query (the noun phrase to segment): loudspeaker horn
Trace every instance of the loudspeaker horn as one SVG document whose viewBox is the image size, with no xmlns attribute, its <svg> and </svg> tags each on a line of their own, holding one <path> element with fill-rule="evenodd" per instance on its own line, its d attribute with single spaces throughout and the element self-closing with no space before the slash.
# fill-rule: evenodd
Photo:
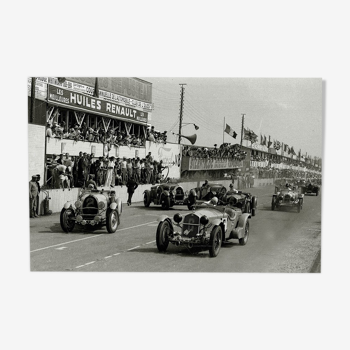
<svg viewBox="0 0 350 350">
<path fill-rule="evenodd" d="M 180 136 L 187 139 L 191 142 L 192 146 L 196 141 L 197 137 L 197 134 L 194 134 L 189 136 L 181 135 Z"/>
</svg>

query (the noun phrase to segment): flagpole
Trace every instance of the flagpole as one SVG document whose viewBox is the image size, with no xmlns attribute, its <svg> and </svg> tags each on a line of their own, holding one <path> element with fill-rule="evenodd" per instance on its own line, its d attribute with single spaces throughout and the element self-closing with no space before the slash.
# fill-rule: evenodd
<svg viewBox="0 0 350 350">
<path fill-rule="evenodd" d="M 241 134 L 241 141 L 240 145 L 242 148 L 243 134 L 244 122 L 244 118 L 245 114 L 240 114 L 242 115 L 242 119 Z"/>
<path fill-rule="evenodd" d="M 224 116 L 224 120 L 223 131 L 223 142 L 224 144 L 224 140 L 225 128 L 225 118 Z"/>
</svg>

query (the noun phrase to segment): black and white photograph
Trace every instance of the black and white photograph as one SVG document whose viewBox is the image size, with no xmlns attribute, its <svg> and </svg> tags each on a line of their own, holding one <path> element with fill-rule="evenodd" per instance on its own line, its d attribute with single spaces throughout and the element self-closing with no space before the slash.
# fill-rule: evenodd
<svg viewBox="0 0 350 350">
<path fill-rule="evenodd" d="M 29 197 L 31 271 L 198 272 L 286 272 L 319 273 L 321 269 L 322 132 L 322 106 L 323 84 L 321 78 L 190 78 L 62 77 L 28 77 Z"/>
<path fill-rule="evenodd" d="M 289 2 L 275 0 L 189 1 L 72 1 L 48 2 L 41 1 L 8 3 L 3 6 L 2 31 L 2 91 L 1 244 L 1 349 L 71 350 L 138 349 L 208 349 L 273 350 L 348 349 L 349 275 L 348 165 L 347 150 L 349 83 L 348 12 L 345 1 L 308 0 Z"/>
</svg>

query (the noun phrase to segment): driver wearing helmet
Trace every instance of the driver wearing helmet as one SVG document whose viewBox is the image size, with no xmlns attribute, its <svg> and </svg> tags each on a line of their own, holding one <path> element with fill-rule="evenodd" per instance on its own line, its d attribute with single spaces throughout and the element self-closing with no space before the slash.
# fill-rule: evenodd
<svg viewBox="0 0 350 350">
<path fill-rule="evenodd" d="M 218 203 L 218 199 L 217 197 L 214 197 L 209 201 L 203 203 L 210 206 L 216 206 Z"/>
<path fill-rule="evenodd" d="M 87 181 L 86 186 L 89 189 L 97 189 L 97 185 L 95 181 L 93 180 L 94 176 L 95 175 L 91 174 L 89 176 L 89 180 Z"/>
</svg>

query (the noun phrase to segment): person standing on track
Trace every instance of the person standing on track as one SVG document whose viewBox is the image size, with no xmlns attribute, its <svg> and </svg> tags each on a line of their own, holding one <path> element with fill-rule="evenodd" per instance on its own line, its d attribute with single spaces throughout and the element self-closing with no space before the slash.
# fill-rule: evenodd
<svg viewBox="0 0 350 350">
<path fill-rule="evenodd" d="M 131 204 L 132 197 L 133 195 L 135 190 L 138 186 L 137 182 L 135 181 L 134 176 L 131 176 L 128 180 L 127 185 L 126 183 L 128 196 L 127 205 L 130 206 Z"/>
</svg>

